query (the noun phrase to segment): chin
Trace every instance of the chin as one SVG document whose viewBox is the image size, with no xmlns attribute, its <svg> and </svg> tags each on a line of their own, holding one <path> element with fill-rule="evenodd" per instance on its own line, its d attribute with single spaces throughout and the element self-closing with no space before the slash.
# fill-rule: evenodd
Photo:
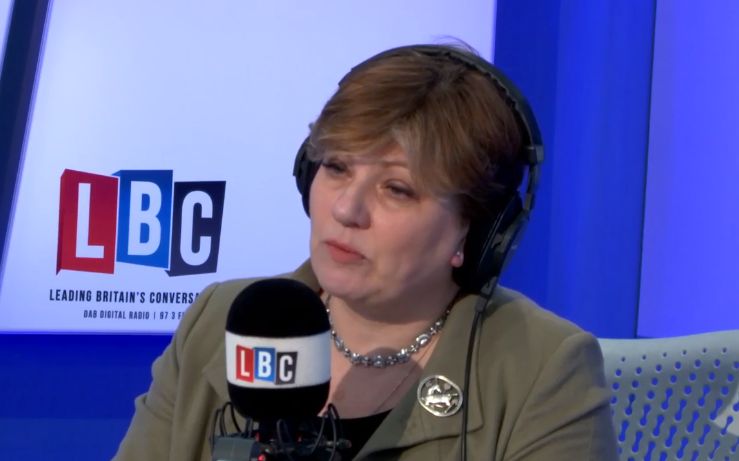
<svg viewBox="0 0 739 461">
<path fill-rule="evenodd" d="M 311 265 L 314 273 L 322 289 L 336 297 L 352 299 L 357 296 L 357 284 L 361 285 L 360 288 L 364 288 L 366 277 L 355 273 L 350 268 L 342 267 L 334 263 L 329 258 L 323 259 L 319 257 L 311 256 Z"/>
</svg>

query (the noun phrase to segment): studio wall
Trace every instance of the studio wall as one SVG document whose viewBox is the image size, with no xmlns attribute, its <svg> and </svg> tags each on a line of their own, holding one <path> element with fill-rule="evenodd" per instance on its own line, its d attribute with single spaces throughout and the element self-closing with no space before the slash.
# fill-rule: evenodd
<svg viewBox="0 0 739 461">
<path fill-rule="evenodd" d="M 240 18 L 236 1 L 200 17 L 195 9 L 152 7 L 149 2 L 127 2 L 122 16 L 96 2 L 97 13 L 111 22 L 107 46 L 114 46 L 121 56 L 105 52 L 104 41 L 90 40 L 106 23 L 75 24 L 87 10 L 82 0 L 53 3 L 70 21 L 46 30 L 50 41 L 66 26 L 71 33 L 46 47 L 57 59 L 39 74 L 36 114 L 47 126 L 29 124 L 28 157 L 4 166 L 3 177 L 14 177 L 20 167 L 43 170 L 52 156 L 56 164 L 33 181 L 18 185 L 31 198 L 3 194 L 3 210 L 45 200 L 46 222 L 30 215 L 24 218 L 42 237 L 45 256 L 29 265 L 22 262 L 34 242 L 8 246 L 4 257 L 14 265 L 10 275 L 27 284 L 28 274 L 46 270 L 41 292 L 46 297 L 52 279 L 114 286 L 108 275 L 56 270 L 60 176 L 66 168 L 112 177 L 118 170 L 173 170 L 175 181 L 223 180 L 227 191 L 221 248 L 227 270 L 176 281 L 197 291 L 211 279 L 285 271 L 307 255 L 307 223 L 290 175 L 292 158 L 312 118 L 339 78 L 353 63 L 385 47 L 455 35 L 470 42 L 511 76 L 527 95 L 539 121 L 547 150 L 537 206 L 521 246 L 502 282 L 533 297 L 537 302 L 601 337 L 657 336 L 738 326 L 731 281 L 737 225 L 732 201 L 736 156 L 723 139 L 735 124 L 736 41 L 729 32 L 739 20 L 736 8 L 718 1 L 697 11 L 686 2 L 561 1 L 509 0 L 460 5 L 440 1 L 436 8 L 412 1 L 400 12 L 395 2 L 375 2 L 360 13 L 338 2 L 321 6 L 286 1 Z M 97 460 L 111 457 L 133 413 L 133 397 L 147 389 L 150 364 L 170 340 L 167 333 L 177 321 L 152 329 L 113 328 L 94 322 L 81 322 L 92 327 L 59 329 L 68 332 L 150 332 L 146 334 L 0 334 L 0 390 L 6 398 L 0 409 L 0 460 L 43 456 L 60 459 Z M 262 198 L 269 192 L 278 205 L 267 207 L 273 221 L 292 220 L 270 236 L 264 227 L 249 222 L 236 197 Z M 171 282 L 164 269 L 122 264 L 112 276 L 151 279 L 152 287 L 138 291 L 161 291 L 155 285 Z M 273 105 L 253 94 L 264 80 L 273 80 L 285 98 Z M 137 19 L 136 8 L 146 9 L 145 36 L 126 39 L 125 22 Z M 242 22 L 254 26 L 264 17 L 279 24 L 267 35 L 241 30 Z M 244 157 L 239 167 L 202 170 L 202 153 L 211 164 Z M 84 124 L 68 118 L 64 131 L 55 122 L 66 107 L 76 109 Z M 240 178 L 253 173 L 254 159 L 275 161 L 246 183 Z M 54 331 L 55 320 L 41 318 L 36 329 L 26 326 L 16 331 Z M 115 93 L 120 89 L 149 91 L 143 98 L 130 100 Z M 172 166 L 188 148 L 196 162 L 183 168 Z M 77 64 L 69 62 L 63 46 L 82 46 Z M 327 14 L 338 14 L 340 26 L 315 27 Z M 165 42 L 138 53 L 153 36 Z M 707 307 L 718 307 L 717 315 L 699 315 Z M 250 239 L 239 239 L 242 228 L 255 233 Z M 23 297 L 12 300 L 14 309 L 23 309 Z M 176 119 L 169 126 L 166 110 L 175 111 Z M 107 63 L 104 69 L 95 70 L 96 57 Z M 104 112 L 108 106 L 125 107 L 127 111 Z M 217 14 L 229 15 L 224 31 Z M 240 121 L 250 116 L 258 119 L 247 127 Z M 408 31 L 408 24 L 423 24 L 422 29 Z M 268 236 L 286 245 L 265 244 Z M 63 303 L 51 303 L 51 309 L 69 308 Z M 276 134 L 261 133 L 268 127 L 280 129 Z M 186 38 L 195 28 L 202 35 Z M 205 32 L 216 29 L 215 39 Z"/>
</svg>

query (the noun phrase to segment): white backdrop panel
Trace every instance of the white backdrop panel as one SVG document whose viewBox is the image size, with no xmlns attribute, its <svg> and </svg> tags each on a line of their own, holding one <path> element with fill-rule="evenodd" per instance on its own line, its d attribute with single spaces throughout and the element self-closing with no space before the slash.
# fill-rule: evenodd
<svg viewBox="0 0 739 461">
<path fill-rule="evenodd" d="M 389 47 L 420 42 L 443 42 L 447 36 L 459 37 L 487 57 L 492 56 L 494 2 L 481 0 L 460 1 L 422 0 L 360 2 L 335 0 L 322 2 L 225 0 L 216 2 L 127 0 L 123 1 L 63 0 L 52 4 L 10 230 L 0 289 L 0 330 L 26 332 L 172 332 L 187 302 L 161 303 L 150 297 L 163 293 L 197 293 L 210 282 L 230 278 L 281 273 L 294 269 L 308 256 L 308 226 L 291 173 L 296 150 L 341 76 L 360 60 Z M 120 170 L 172 170 L 173 181 L 226 181 L 217 273 L 169 277 L 164 269 L 116 261 L 113 274 L 57 269 L 61 174 L 67 169 L 109 176 Z M 97 292 L 135 292 L 134 302 L 96 302 Z M 58 290 L 90 291 L 92 301 L 61 300 Z M 100 318 L 105 311 L 115 318 Z"/>
</svg>

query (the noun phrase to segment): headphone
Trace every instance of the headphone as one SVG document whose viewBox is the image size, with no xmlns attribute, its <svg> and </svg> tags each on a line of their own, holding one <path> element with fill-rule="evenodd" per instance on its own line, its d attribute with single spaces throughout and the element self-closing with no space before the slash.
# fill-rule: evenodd
<svg viewBox="0 0 739 461">
<path fill-rule="evenodd" d="M 339 86 L 352 74 L 372 63 L 389 57 L 413 53 L 435 57 L 442 57 L 463 65 L 486 76 L 497 89 L 513 113 L 521 135 L 521 150 L 515 157 L 516 165 L 512 168 L 501 167 L 495 174 L 495 179 L 506 185 L 511 185 L 505 191 L 490 198 L 489 210 L 497 210 L 492 214 L 471 221 L 464 248 L 465 259 L 462 266 L 453 270 L 454 279 L 464 292 L 482 294 L 486 299 L 491 296 L 499 277 L 517 246 L 534 205 L 535 194 L 540 175 L 540 166 L 543 159 L 543 146 L 537 122 L 529 105 L 516 86 L 498 69 L 477 55 L 453 47 L 441 45 L 413 45 L 394 48 L 380 53 L 355 66 L 340 82 Z M 309 193 L 311 184 L 321 164 L 309 159 L 308 152 L 311 147 L 307 137 L 297 153 L 293 170 L 298 190 L 302 196 L 304 211 L 309 214 Z M 526 169 L 526 185 L 523 191 L 519 191 L 521 172 Z"/>
</svg>

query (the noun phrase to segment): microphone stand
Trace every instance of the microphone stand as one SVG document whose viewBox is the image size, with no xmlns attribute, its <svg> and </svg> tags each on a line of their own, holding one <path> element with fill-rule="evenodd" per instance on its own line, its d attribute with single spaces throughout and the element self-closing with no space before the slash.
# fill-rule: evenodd
<svg viewBox="0 0 739 461">
<path fill-rule="evenodd" d="M 248 417 L 245 431 L 240 429 L 233 406 L 230 402 L 216 412 L 211 438 L 212 452 L 212 461 L 219 461 L 339 461 L 343 460 L 340 452 L 352 447 L 348 440 L 340 438 L 340 419 L 334 406 L 329 405 L 327 415 L 321 417 L 320 429 L 316 430 L 314 424 L 308 422 L 285 419 L 254 421 Z M 230 409 L 231 422 L 236 429 L 235 433 L 229 433 L 226 429 L 227 409 Z M 330 434 L 327 434 L 327 422 L 330 426 Z M 219 434 L 216 435 L 216 424 L 219 428 Z"/>
</svg>

